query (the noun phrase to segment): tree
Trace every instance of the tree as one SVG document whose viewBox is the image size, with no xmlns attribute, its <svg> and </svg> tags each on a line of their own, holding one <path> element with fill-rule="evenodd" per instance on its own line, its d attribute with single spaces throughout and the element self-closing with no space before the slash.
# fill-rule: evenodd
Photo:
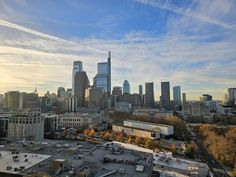
<svg viewBox="0 0 236 177">
<path fill-rule="evenodd" d="M 135 137 L 135 141 L 134 141 L 136 145 L 138 145 L 139 146 L 142 141 L 142 138 L 137 136 Z"/>
<path fill-rule="evenodd" d="M 152 149 L 153 145 L 153 143 L 151 139 L 149 138 L 145 138 L 145 142 L 144 147 L 150 149 Z"/>
<path fill-rule="evenodd" d="M 186 144 L 186 146 L 185 144 L 186 148 L 184 152 L 185 156 L 189 158 L 194 158 L 195 150 L 194 146 L 191 144 Z"/>
<path fill-rule="evenodd" d="M 96 134 L 94 129 L 91 129 L 89 133 L 89 137 L 90 135 L 91 137 L 95 135 Z"/>
<path fill-rule="evenodd" d="M 106 132 L 103 137 L 103 139 L 107 140 L 111 140 L 112 135 L 108 132 Z"/>
<path fill-rule="evenodd" d="M 174 154 L 176 154 L 177 150 L 175 143 L 174 145 L 173 143 L 170 147 L 170 151 Z"/>
<path fill-rule="evenodd" d="M 90 132 L 90 129 L 85 129 L 84 131 L 84 135 L 88 136 Z"/>
<path fill-rule="evenodd" d="M 131 136 L 129 136 L 127 142 L 127 143 L 132 144 L 133 141 Z"/>
</svg>

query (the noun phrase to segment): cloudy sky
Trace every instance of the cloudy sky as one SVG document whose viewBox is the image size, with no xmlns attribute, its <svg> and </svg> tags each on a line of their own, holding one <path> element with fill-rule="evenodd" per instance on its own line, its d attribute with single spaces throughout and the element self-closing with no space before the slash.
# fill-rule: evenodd
<svg viewBox="0 0 236 177">
<path fill-rule="evenodd" d="M 112 51 L 112 86 L 121 85 L 126 78 L 130 82 L 132 92 L 138 92 L 138 85 L 147 82 L 154 82 L 156 99 L 160 94 L 160 81 L 171 81 L 171 86 L 180 85 L 182 90 L 186 92 L 188 99 L 198 99 L 202 93 L 208 93 L 213 95 L 215 99 L 221 99 L 226 92 L 228 87 L 233 87 L 236 83 L 236 0 L 128 0 L 27 0 L 0 0 L 0 94 L 10 90 L 33 91 L 36 86 L 40 95 L 48 90 L 54 93 L 59 86 L 71 88 L 72 64 L 74 60 L 81 60 L 91 82 L 96 72 L 97 62 L 106 61 L 108 51 Z"/>
</svg>

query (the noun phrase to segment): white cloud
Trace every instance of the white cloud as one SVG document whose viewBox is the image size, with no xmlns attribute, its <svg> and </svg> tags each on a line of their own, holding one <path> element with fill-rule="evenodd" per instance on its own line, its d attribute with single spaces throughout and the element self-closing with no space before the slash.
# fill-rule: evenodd
<svg viewBox="0 0 236 177">
<path fill-rule="evenodd" d="M 194 21 L 186 15 L 176 22 L 170 18 L 167 34 L 160 36 L 153 32 L 144 31 L 140 32 L 134 31 L 129 33 L 119 40 L 109 40 L 94 38 L 65 40 L 52 35 L 45 34 L 5 20 L 0 20 L 0 92 L 19 89 L 19 90 L 32 91 L 36 86 L 41 93 L 50 90 L 55 91 L 58 86 L 71 87 L 71 75 L 72 63 L 75 59 L 83 61 L 84 67 L 88 74 L 91 82 L 93 77 L 96 73 L 96 63 L 107 59 L 107 51 L 112 51 L 112 85 L 122 85 L 124 79 L 128 79 L 131 84 L 132 91 L 137 92 L 139 84 L 144 84 L 146 82 L 154 82 L 156 87 L 155 92 L 157 99 L 160 92 L 160 81 L 171 81 L 171 85 L 181 85 L 183 90 L 190 94 L 190 97 L 197 99 L 200 94 L 206 91 L 219 98 L 222 96 L 226 88 L 232 86 L 235 82 L 236 75 L 234 71 L 236 66 L 235 58 L 236 54 L 235 33 L 231 32 L 227 34 L 217 41 L 207 41 L 214 35 L 218 36 L 218 34 L 201 34 L 187 35 L 181 30 L 192 22 L 199 26 L 198 31 L 202 29 L 201 24 Z M 171 8 L 170 4 L 165 4 L 163 8 Z M 228 6 L 223 9 L 224 14 L 228 12 Z M 200 67 L 196 67 L 199 62 L 205 63 Z M 203 16 L 205 21 L 212 22 Z M 218 25 L 223 26 L 220 20 Z M 187 13 L 191 12 L 187 10 L 183 11 Z M 213 12 L 208 14 L 211 17 Z M 226 62 L 221 61 L 226 60 Z"/>
<path fill-rule="evenodd" d="M 167 0 L 135 0 L 135 1 L 152 6 L 162 9 L 166 10 L 182 15 L 189 17 L 194 18 L 201 21 L 214 24 L 222 27 L 227 29 L 236 30 L 236 28 L 235 24 L 233 24 L 225 23 L 223 20 L 219 19 L 219 16 L 219 15 L 222 16 L 229 12 L 230 8 L 230 1 L 226 0 L 220 0 L 222 1 L 216 0 L 210 1 L 200 0 L 195 2 L 198 2 L 193 4 L 197 6 L 195 7 L 190 7 L 192 8 L 186 7 L 179 7 L 171 3 L 171 1 Z"/>
</svg>

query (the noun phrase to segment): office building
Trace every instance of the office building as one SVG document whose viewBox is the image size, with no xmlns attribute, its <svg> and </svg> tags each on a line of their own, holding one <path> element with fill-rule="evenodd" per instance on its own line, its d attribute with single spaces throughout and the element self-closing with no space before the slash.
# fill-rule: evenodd
<svg viewBox="0 0 236 177">
<path fill-rule="evenodd" d="M 59 127 L 63 127 L 80 128 L 86 128 L 88 127 L 93 128 L 93 127 L 102 123 L 103 118 L 102 113 L 86 113 L 82 114 L 76 113 L 70 113 L 72 114 L 67 114 L 59 115 Z"/>
<path fill-rule="evenodd" d="M 182 93 L 182 103 L 183 105 L 187 103 L 186 94 L 187 93 Z"/>
<path fill-rule="evenodd" d="M 104 89 L 100 87 L 90 87 L 86 89 L 85 98 L 86 96 L 86 106 L 91 108 L 92 107 L 96 107 L 102 109 L 104 109 L 104 102 L 105 96 Z"/>
<path fill-rule="evenodd" d="M 201 102 L 191 102 L 193 103 L 189 103 L 183 104 L 182 111 L 183 111 L 183 115 L 186 117 L 201 117 L 208 116 L 210 115 L 210 111 L 209 107 L 205 104 L 204 104 Z"/>
<path fill-rule="evenodd" d="M 228 88 L 228 105 L 231 106 L 235 106 L 236 104 L 236 88 Z"/>
<path fill-rule="evenodd" d="M 19 99 L 19 110 L 22 110 L 28 108 L 34 108 L 39 107 L 38 97 L 38 93 L 36 92 L 30 93 L 22 92 L 21 94 L 20 92 Z"/>
<path fill-rule="evenodd" d="M 173 97 L 174 105 L 181 105 L 181 90 L 180 86 L 176 86 L 174 87 L 173 88 Z"/>
<path fill-rule="evenodd" d="M 44 130 L 45 134 L 47 132 L 56 132 L 58 130 L 59 124 L 59 119 L 58 115 L 49 115 L 45 114 L 44 116 L 43 114 L 44 120 Z"/>
<path fill-rule="evenodd" d="M 114 107 L 115 107 L 116 103 L 119 102 L 119 99 L 122 94 L 122 87 L 116 86 L 114 87 L 113 87 L 111 99 L 111 106 Z"/>
<path fill-rule="evenodd" d="M 74 110 L 76 111 L 78 107 L 85 107 L 85 91 L 87 87 L 88 89 L 89 83 L 89 82 L 86 72 L 82 71 L 83 72 L 77 72 L 75 76 L 74 90 L 74 94 L 75 100 L 76 101 L 74 107 L 75 105 Z"/>
<path fill-rule="evenodd" d="M 126 79 L 123 83 L 123 94 L 130 94 L 130 85 L 128 81 Z"/>
<path fill-rule="evenodd" d="M 76 101 L 75 90 L 76 92 L 75 85 L 75 79 L 76 73 L 82 72 L 83 70 L 82 62 L 80 61 L 74 61 L 73 63 L 72 78 L 72 99 L 73 97 L 72 102 L 72 111 L 76 111 L 77 104 Z"/>
<path fill-rule="evenodd" d="M 4 103 L 4 95 L 2 94 L 0 94 L 0 105 L 1 107 Z"/>
<path fill-rule="evenodd" d="M 34 109 L 29 109 L 25 112 L 19 114 L 15 114 L 10 117 L 9 116 L 8 131 L 8 138 L 9 140 L 13 140 L 15 141 L 24 139 L 42 140 L 44 136 L 44 119 L 42 115 L 41 116 L 41 112 L 40 108 L 32 108 Z"/>
<path fill-rule="evenodd" d="M 141 85 L 139 85 L 139 94 L 142 95 L 143 93 L 143 86 Z"/>
<path fill-rule="evenodd" d="M 64 87 L 59 87 L 57 90 L 57 97 L 63 97 L 63 95 L 64 95 L 66 91 Z"/>
<path fill-rule="evenodd" d="M 18 110 L 19 108 L 19 102 L 20 92 L 18 91 L 7 91 L 9 92 L 5 93 L 5 106 L 11 110 Z"/>
<path fill-rule="evenodd" d="M 162 108 L 166 109 L 170 109 L 170 83 L 168 82 L 161 82 L 161 104 Z"/>
<path fill-rule="evenodd" d="M 141 95 L 139 94 L 124 94 L 120 96 L 119 97 L 119 102 L 126 102 L 130 104 L 131 104 L 132 107 L 139 107 L 137 108 L 141 107 Z"/>
<path fill-rule="evenodd" d="M 113 124 L 112 129 L 115 132 L 124 132 L 126 135 L 137 136 L 145 138 L 155 139 L 159 138 L 163 138 L 174 134 L 174 127 L 170 125 L 158 124 L 151 123 L 147 122 L 131 120 L 125 120 L 127 121 L 123 121 L 123 125 L 117 125 Z"/>
<path fill-rule="evenodd" d="M 200 101 L 206 104 L 206 102 L 211 101 L 212 101 L 212 96 L 208 94 L 204 94 L 200 97 Z"/>
<path fill-rule="evenodd" d="M 113 87 L 112 94 L 113 95 L 119 96 L 118 97 L 122 95 L 122 87 L 118 86 L 114 86 L 116 87 Z"/>
<path fill-rule="evenodd" d="M 108 53 L 108 58 L 107 62 L 102 62 L 97 64 L 97 73 L 95 77 L 94 78 L 94 85 L 95 87 L 99 87 L 103 88 L 105 92 L 106 92 L 108 97 L 110 97 L 111 91 L 111 52 Z"/>
<path fill-rule="evenodd" d="M 9 115 L 3 115 L 5 116 L 0 116 L 0 139 L 3 138 L 7 138 L 8 127 Z"/>
<path fill-rule="evenodd" d="M 144 102 L 146 107 L 150 107 L 150 108 L 154 107 L 154 83 L 152 82 L 148 83 L 145 83 L 145 100 Z"/>
</svg>

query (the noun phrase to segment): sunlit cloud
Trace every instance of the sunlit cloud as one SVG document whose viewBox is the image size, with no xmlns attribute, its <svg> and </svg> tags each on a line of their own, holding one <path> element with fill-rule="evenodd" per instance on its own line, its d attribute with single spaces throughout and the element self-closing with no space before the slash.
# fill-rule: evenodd
<svg viewBox="0 0 236 177">
<path fill-rule="evenodd" d="M 36 87 L 41 94 L 48 90 L 55 92 L 58 86 L 62 86 L 67 88 L 71 88 L 72 63 L 76 60 L 81 60 L 88 75 L 91 83 L 96 73 L 97 62 L 106 61 L 108 51 L 112 51 L 112 86 L 121 85 L 125 79 L 129 80 L 132 92 L 138 92 L 138 85 L 147 82 L 154 82 L 156 99 L 159 100 L 160 92 L 160 81 L 170 81 L 172 86 L 177 85 L 181 85 L 183 91 L 187 92 L 188 98 L 194 99 L 198 99 L 202 93 L 211 93 L 215 98 L 220 99 L 225 92 L 227 88 L 235 84 L 236 50 L 235 52 L 236 42 L 235 24 L 224 21 L 216 16 L 211 12 L 200 14 L 204 9 L 202 4 L 197 4 L 197 8 L 193 9 L 185 8 L 181 9 L 170 3 L 172 1 L 147 1 L 137 0 L 142 4 L 159 8 L 183 15 L 182 17 L 178 17 L 168 18 L 167 28 L 165 33 L 159 34 L 158 32 L 146 30 L 138 31 L 134 30 L 125 32 L 120 38 L 103 38 L 94 36 L 84 37 L 79 36 L 64 38 L 45 33 L 5 19 L 0 19 L 0 93 L 10 90 L 31 91 Z M 222 27 L 224 31 L 212 31 L 208 28 L 208 24 Z M 230 12 L 229 4 L 225 4 L 222 11 L 224 15 Z M 107 16 L 108 21 L 116 22 L 116 16 Z"/>
</svg>

